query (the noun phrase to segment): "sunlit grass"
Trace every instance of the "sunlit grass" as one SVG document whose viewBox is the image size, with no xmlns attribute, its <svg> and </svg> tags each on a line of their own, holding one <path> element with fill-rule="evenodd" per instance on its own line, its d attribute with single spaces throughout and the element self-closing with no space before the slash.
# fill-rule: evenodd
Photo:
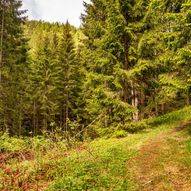
<svg viewBox="0 0 191 191">
<path fill-rule="evenodd" d="M 1 146 L 0 144 L 1 156 L 6 155 L 10 156 L 5 162 L 3 167 L 0 172 L 0 181 L 1 179 L 0 189 L 4 189 L 6 187 L 12 190 L 18 190 L 20 184 L 21 186 L 20 190 L 24 189 L 31 190 L 39 189 L 51 191 L 58 190 L 74 191 L 90 190 L 94 191 L 99 190 L 133 191 L 137 189 L 137 185 L 132 178 L 129 169 L 132 167 L 127 165 L 129 160 L 130 160 L 138 155 L 140 147 L 149 140 L 159 135 L 159 134 L 171 131 L 172 128 L 179 127 L 191 120 L 191 108 L 189 107 L 157 118 L 146 120 L 147 128 L 133 134 L 129 134 L 125 137 L 120 139 L 115 138 L 105 139 L 101 138 L 93 141 L 75 145 L 72 149 L 68 150 L 64 141 L 59 141 L 55 143 L 50 140 L 43 137 L 39 137 L 26 139 L 12 138 L 5 134 L 0 138 Z M 164 168 L 161 165 L 164 161 L 173 160 L 189 167 L 191 164 L 191 139 L 188 131 L 186 130 L 178 136 L 184 138 L 178 142 L 172 138 L 169 137 L 167 141 L 168 145 L 175 149 L 162 154 L 158 161 L 157 168 Z M 161 175 L 162 180 L 164 178 L 164 187 L 170 188 L 169 184 L 167 180 Z M 180 150 L 181 156 L 176 158 L 174 153 L 179 153 Z"/>
</svg>

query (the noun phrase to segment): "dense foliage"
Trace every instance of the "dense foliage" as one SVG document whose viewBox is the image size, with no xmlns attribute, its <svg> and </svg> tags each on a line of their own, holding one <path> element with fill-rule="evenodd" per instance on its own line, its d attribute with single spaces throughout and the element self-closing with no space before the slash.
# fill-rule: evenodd
<svg viewBox="0 0 191 191">
<path fill-rule="evenodd" d="M 81 16 L 82 26 L 78 29 L 72 26 L 68 22 L 64 24 L 32 21 L 26 21 L 21 15 L 25 12 L 20 10 L 21 1 L 15 0 L 2 0 L 0 4 L 0 97 L 0 127 L 2 131 L 8 131 L 14 135 L 36 135 L 48 131 L 60 129 L 69 141 L 71 136 L 81 139 L 85 137 L 94 137 L 102 135 L 110 135 L 117 131 L 121 132 L 130 128 L 132 122 L 172 111 L 190 104 L 191 82 L 191 72 L 190 68 L 191 58 L 191 0 L 185 0 L 107 0 L 93 0 L 89 3 L 84 3 L 85 13 Z"/>
</svg>

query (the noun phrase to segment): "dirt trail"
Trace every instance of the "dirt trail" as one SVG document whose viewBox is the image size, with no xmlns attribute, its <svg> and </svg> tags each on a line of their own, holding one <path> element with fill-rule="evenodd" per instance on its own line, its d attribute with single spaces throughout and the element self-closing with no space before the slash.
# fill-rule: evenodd
<svg viewBox="0 0 191 191">
<path fill-rule="evenodd" d="M 176 128 L 166 133 L 163 133 L 154 138 L 153 138 L 148 141 L 140 148 L 138 156 L 129 161 L 128 166 L 132 167 L 131 168 L 130 172 L 133 176 L 134 181 L 138 184 L 138 191 L 191 191 L 191 168 L 189 169 L 180 162 L 183 156 L 181 148 L 185 138 L 179 134 L 189 124 L 183 124 L 181 128 Z"/>
</svg>

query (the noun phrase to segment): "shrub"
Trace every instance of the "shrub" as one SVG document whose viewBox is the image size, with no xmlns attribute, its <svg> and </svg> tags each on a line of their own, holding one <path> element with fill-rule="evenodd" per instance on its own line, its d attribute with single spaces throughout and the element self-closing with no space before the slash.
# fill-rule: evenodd
<svg viewBox="0 0 191 191">
<path fill-rule="evenodd" d="M 135 133 L 142 130 L 146 129 L 150 127 L 147 120 L 142 120 L 144 121 L 136 122 L 129 123 L 124 126 L 124 130 L 125 130 L 131 133 Z"/>
<path fill-rule="evenodd" d="M 14 152 L 21 151 L 25 149 L 26 149 L 27 145 L 27 143 L 24 139 L 20 139 L 15 137 L 10 137 L 6 131 L 0 138 L 0 152 Z"/>
<path fill-rule="evenodd" d="M 112 136 L 112 138 L 122 138 L 127 136 L 128 134 L 128 132 L 124 130 L 117 130 Z"/>
</svg>

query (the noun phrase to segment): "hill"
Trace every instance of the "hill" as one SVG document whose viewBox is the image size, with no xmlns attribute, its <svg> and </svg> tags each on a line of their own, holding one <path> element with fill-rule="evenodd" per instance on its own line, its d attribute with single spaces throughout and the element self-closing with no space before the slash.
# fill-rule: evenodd
<svg viewBox="0 0 191 191">
<path fill-rule="evenodd" d="M 191 129 L 191 108 L 188 107 L 181 110 L 156 118 L 152 118 L 152 124 L 149 128 L 127 136 L 127 137 L 119 139 L 99 139 L 81 144 L 71 141 L 72 146 L 69 150 L 64 140 L 59 140 L 60 136 L 54 136 L 55 141 L 53 144 L 50 134 L 49 139 L 43 137 L 23 139 L 10 138 L 5 133 L 0 139 L 0 147 L 1 151 L 0 162 L 1 169 L 0 178 L 2 180 L 0 186 L 1 190 L 68 190 L 66 191 L 83 190 L 128 190 L 133 191 L 137 190 L 154 191 L 160 190 L 179 191 L 188 191 L 191 186 L 191 135 L 190 137 Z"/>
</svg>

